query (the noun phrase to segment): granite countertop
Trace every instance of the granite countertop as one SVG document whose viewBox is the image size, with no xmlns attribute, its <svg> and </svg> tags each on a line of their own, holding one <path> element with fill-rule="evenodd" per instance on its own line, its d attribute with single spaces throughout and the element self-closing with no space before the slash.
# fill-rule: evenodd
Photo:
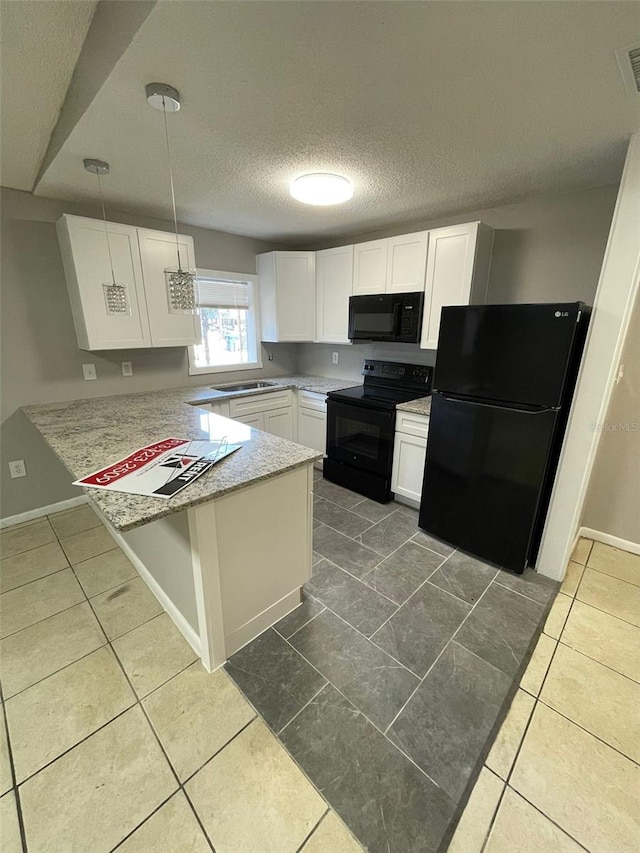
<svg viewBox="0 0 640 853">
<path fill-rule="evenodd" d="M 268 387 L 238 391 L 217 390 L 209 385 L 192 389 L 189 401 L 193 404 L 217 402 L 239 397 L 250 396 L 262 394 L 278 389 L 282 390 L 289 389 L 304 390 L 317 393 L 326 394 L 331 391 L 340 390 L 362 384 L 361 381 L 319 376 L 297 375 L 278 377 L 269 377 L 258 381 L 269 383 Z M 231 387 L 241 383 L 230 383 Z M 222 383 L 218 388 L 225 388 Z M 248 378 L 247 383 L 253 381 Z"/>
<path fill-rule="evenodd" d="M 398 410 L 428 416 L 430 415 L 431 403 L 431 396 L 427 396 L 396 405 Z"/>
<path fill-rule="evenodd" d="M 169 500 L 93 489 L 82 490 L 117 530 L 126 531 L 182 510 L 211 500 L 249 485 L 314 462 L 323 456 L 316 451 L 198 408 L 198 404 L 258 393 L 268 393 L 269 388 L 231 394 L 216 392 L 208 386 L 98 398 L 23 407 L 25 413 L 74 478 L 79 479 L 127 455 L 137 448 L 167 437 L 181 437 L 204 440 L 225 437 L 231 443 L 242 444 L 241 449 L 216 464 L 210 471 Z M 296 388 L 323 393 L 357 384 L 352 381 L 323 377 L 291 376 L 266 379 L 278 388 Z"/>
</svg>

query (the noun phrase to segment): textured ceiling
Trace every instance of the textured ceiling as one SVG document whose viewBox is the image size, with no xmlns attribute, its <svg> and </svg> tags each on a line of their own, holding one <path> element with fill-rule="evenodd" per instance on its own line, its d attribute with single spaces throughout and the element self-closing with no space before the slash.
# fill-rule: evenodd
<svg viewBox="0 0 640 853">
<path fill-rule="evenodd" d="M 640 33 L 640 2 L 199 2 L 162 0 L 153 9 L 129 47 L 42 177 L 36 194 L 75 200 L 96 199 L 95 178 L 82 171 L 83 156 L 108 159 L 113 171 L 104 183 L 110 207 L 167 217 L 169 200 L 161 115 L 146 104 L 143 84 L 157 79 L 181 89 L 184 109 L 169 117 L 180 219 L 184 222 L 299 244 L 508 202 L 543 192 L 584 188 L 618 180 L 628 136 L 639 127 L 639 98 L 624 90 L 614 52 Z M 355 198 L 339 208 L 312 209 L 290 199 L 287 182 L 298 173 L 334 169 L 355 181 Z"/>
<path fill-rule="evenodd" d="M 4 0 L 0 5 L 0 75 L 2 83 L 2 104 L 1 108 L 2 138 L 0 165 L 0 177 L 3 185 L 24 190 L 32 189 L 52 131 L 63 103 L 68 86 L 98 0 Z"/>
</svg>

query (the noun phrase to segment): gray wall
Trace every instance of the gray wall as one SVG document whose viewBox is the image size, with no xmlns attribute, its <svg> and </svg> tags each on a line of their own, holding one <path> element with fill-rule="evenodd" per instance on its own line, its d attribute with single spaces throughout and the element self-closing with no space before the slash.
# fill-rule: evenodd
<svg viewBox="0 0 640 853">
<path fill-rule="evenodd" d="M 480 220 L 496 229 L 489 286 L 489 298 L 492 303 L 571 301 L 582 300 L 591 305 L 596 289 L 617 193 L 617 186 L 609 186 L 577 193 L 539 198 L 499 208 L 474 211 L 438 220 L 416 221 L 394 229 L 351 237 L 339 242 L 345 244 L 471 221 Z M 387 358 L 429 364 L 435 360 L 435 352 L 420 350 L 417 345 L 392 348 L 388 345 L 368 346 L 309 345 L 300 345 L 300 370 L 305 372 L 356 378 L 359 374 L 363 357 Z M 332 364 L 331 352 L 339 351 L 340 364 L 336 367 Z M 330 247 L 323 244 L 313 248 Z"/>
<path fill-rule="evenodd" d="M 98 218 L 98 209 L 55 200 L 37 198 L 27 193 L 2 188 L 2 326 L 2 420 L 1 517 L 7 517 L 78 495 L 68 474 L 18 408 L 22 405 L 193 385 L 211 384 L 245 378 L 248 372 L 189 377 L 186 348 L 170 348 L 89 353 L 78 350 L 54 224 L 63 212 Z M 255 254 L 275 247 L 262 241 L 200 228 L 181 226 L 181 231 L 194 237 L 197 262 L 200 267 L 255 274 Z M 268 345 L 275 360 L 267 361 L 267 348 L 263 348 L 264 370 L 251 371 L 252 378 L 294 372 L 297 368 L 296 345 Z M 169 222 L 108 211 L 110 220 L 162 230 L 172 230 Z M 7 461 L 24 458 L 29 476 L 11 481 Z M 81 363 L 95 362 L 98 376 L 97 381 L 83 381 Z M 134 377 L 122 378 L 120 361 L 133 361 Z"/>
<path fill-rule="evenodd" d="M 626 339 L 621 361 L 624 366 L 624 375 L 614 389 L 605 423 L 594 427 L 602 430 L 600 443 L 588 489 L 581 525 L 640 545 L 640 296 L 636 302 Z"/>
</svg>

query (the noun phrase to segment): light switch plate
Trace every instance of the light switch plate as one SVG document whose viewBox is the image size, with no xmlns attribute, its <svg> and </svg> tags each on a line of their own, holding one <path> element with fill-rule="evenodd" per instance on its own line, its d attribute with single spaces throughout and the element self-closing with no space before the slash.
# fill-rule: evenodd
<svg viewBox="0 0 640 853">
<path fill-rule="evenodd" d="M 125 362 L 121 362 L 122 376 L 129 377 L 133 375 L 132 362 Z"/>
<path fill-rule="evenodd" d="M 85 380 L 96 380 L 97 376 L 95 364 L 92 363 L 82 364 L 83 376 Z"/>
<path fill-rule="evenodd" d="M 339 362 L 339 352 L 335 351 L 332 354 L 332 363 L 334 364 L 338 364 Z"/>
</svg>

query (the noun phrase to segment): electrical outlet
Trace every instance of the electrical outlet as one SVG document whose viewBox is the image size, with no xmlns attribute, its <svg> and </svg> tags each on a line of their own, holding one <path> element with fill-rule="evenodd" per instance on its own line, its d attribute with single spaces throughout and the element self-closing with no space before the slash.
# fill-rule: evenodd
<svg viewBox="0 0 640 853">
<path fill-rule="evenodd" d="M 10 471 L 11 478 L 21 478 L 27 476 L 26 468 L 24 460 L 20 459 L 8 463 Z"/>
<path fill-rule="evenodd" d="M 339 362 L 339 352 L 335 351 L 332 354 L 332 363 L 334 364 L 338 364 Z"/>
<path fill-rule="evenodd" d="M 96 369 L 95 364 L 91 363 L 82 364 L 82 368 L 84 380 L 96 380 L 97 378 Z"/>
<path fill-rule="evenodd" d="M 268 361 L 273 361 L 273 353 L 269 352 L 268 355 Z"/>
<path fill-rule="evenodd" d="M 122 376 L 129 377 L 133 375 L 132 362 L 121 362 Z"/>
</svg>

